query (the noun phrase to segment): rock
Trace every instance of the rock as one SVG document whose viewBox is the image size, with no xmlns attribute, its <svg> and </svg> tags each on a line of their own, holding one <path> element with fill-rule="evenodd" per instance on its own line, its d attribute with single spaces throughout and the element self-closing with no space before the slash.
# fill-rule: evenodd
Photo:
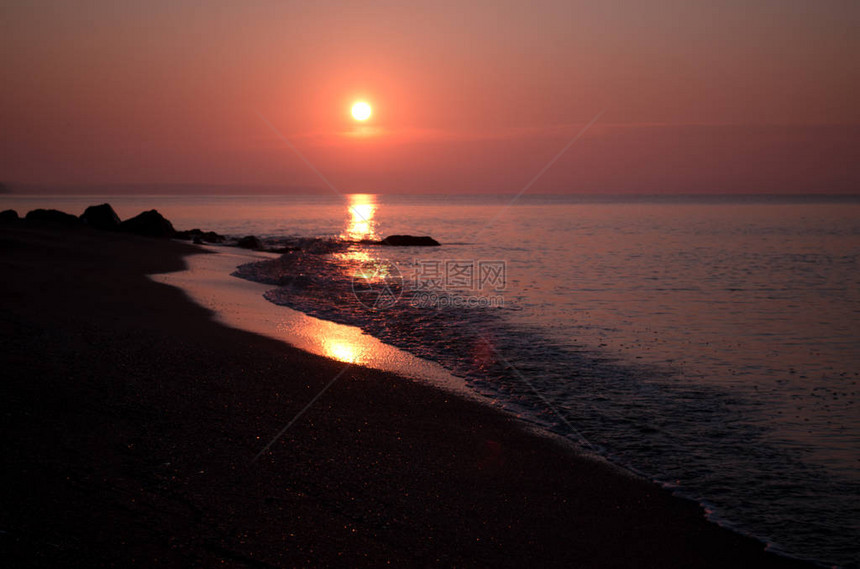
<svg viewBox="0 0 860 569">
<path fill-rule="evenodd" d="M 209 231 L 205 232 L 197 227 L 191 230 L 185 230 L 176 232 L 175 239 L 191 240 L 195 242 L 206 243 L 223 243 L 226 239 L 226 237 L 213 231 Z"/>
<path fill-rule="evenodd" d="M 203 232 L 198 236 L 201 240 L 207 243 L 223 243 L 226 239 L 226 237 L 217 233 L 213 231 L 206 231 L 208 232 Z"/>
<path fill-rule="evenodd" d="M 237 246 L 241 248 L 250 249 L 260 249 L 263 245 L 261 241 L 255 236 L 247 236 L 242 238 L 237 242 Z"/>
<path fill-rule="evenodd" d="M 380 241 L 380 245 L 393 246 L 440 246 L 440 243 L 431 237 L 427 236 L 395 235 L 391 235 Z"/>
<path fill-rule="evenodd" d="M 113 209 L 108 203 L 95 206 L 89 206 L 80 217 L 84 224 L 88 225 L 97 229 L 106 230 L 117 230 L 121 224 L 120 219 Z"/>
<path fill-rule="evenodd" d="M 226 241 L 226 237 L 217 233 L 213 231 L 203 231 L 199 229 L 192 229 L 190 233 L 191 238 L 198 240 L 198 239 L 206 243 L 222 243 Z"/>
<path fill-rule="evenodd" d="M 50 209 L 36 209 L 27 213 L 25 219 L 31 222 L 43 222 L 57 224 L 72 225 L 76 225 L 80 223 L 78 217 L 58 210 Z"/>
<path fill-rule="evenodd" d="M 160 213 L 153 209 L 142 213 L 134 217 L 121 222 L 120 226 L 120 230 L 125 232 L 152 237 L 173 237 L 176 233 L 170 221 L 164 218 Z"/>
<path fill-rule="evenodd" d="M 18 214 L 15 210 L 8 209 L 0 212 L 0 222 L 12 222 L 20 220 Z"/>
</svg>

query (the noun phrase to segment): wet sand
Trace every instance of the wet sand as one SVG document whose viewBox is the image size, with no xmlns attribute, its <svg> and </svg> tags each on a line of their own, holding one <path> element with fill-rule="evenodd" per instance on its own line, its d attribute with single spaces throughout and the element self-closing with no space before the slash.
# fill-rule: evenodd
<svg viewBox="0 0 860 569">
<path fill-rule="evenodd" d="M 598 460 L 582 456 L 554 440 L 529 433 L 514 420 L 490 408 L 413 380 L 312 355 L 273 339 L 225 327 L 176 288 L 151 281 L 146 274 L 181 270 L 184 256 L 205 253 L 191 245 L 87 230 L 37 227 L 19 222 L 0 226 L 0 330 L 3 481 L 0 487 L 0 554 L 5 566 L 224 566 L 247 567 L 338 566 L 682 567 L 776 567 L 805 566 L 764 552 L 763 545 L 705 521 L 701 508 Z M 254 457 L 332 378 L 342 376 L 255 462 Z"/>
</svg>

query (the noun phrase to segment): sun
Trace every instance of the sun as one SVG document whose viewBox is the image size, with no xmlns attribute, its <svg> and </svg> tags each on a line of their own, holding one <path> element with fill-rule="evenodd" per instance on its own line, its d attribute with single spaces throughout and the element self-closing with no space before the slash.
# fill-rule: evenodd
<svg viewBox="0 0 860 569">
<path fill-rule="evenodd" d="M 351 110 L 353 118 L 359 121 L 363 121 L 368 119 L 371 115 L 372 111 L 370 105 L 365 102 L 357 102 L 352 106 Z"/>
</svg>

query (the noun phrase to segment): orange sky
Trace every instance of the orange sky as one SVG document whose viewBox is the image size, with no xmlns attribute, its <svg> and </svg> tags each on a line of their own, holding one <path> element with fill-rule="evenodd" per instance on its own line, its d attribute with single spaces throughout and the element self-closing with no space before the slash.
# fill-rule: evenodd
<svg viewBox="0 0 860 569">
<path fill-rule="evenodd" d="M 0 9 L 2 147 L 0 180 L 9 184 L 101 184 L 122 183 L 278 185 L 286 188 L 322 186 L 322 182 L 265 123 L 269 122 L 343 192 L 517 192 L 591 119 L 603 110 L 600 120 L 529 190 L 535 193 L 859 192 L 860 188 L 860 2 L 845 0 L 546 2 L 426 2 L 150 1 L 134 6 L 107 0 L 64 1 L 12 0 Z M 368 125 L 358 126 L 348 113 L 356 99 L 368 100 L 375 112 Z"/>
</svg>

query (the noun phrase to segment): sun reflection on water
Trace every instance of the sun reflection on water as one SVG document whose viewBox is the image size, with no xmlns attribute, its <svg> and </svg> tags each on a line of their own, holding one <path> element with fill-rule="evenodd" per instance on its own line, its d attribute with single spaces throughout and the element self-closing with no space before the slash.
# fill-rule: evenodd
<svg viewBox="0 0 860 569">
<path fill-rule="evenodd" d="M 366 194 L 351 194 L 348 196 L 349 202 L 349 217 L 346 228 L 341 235 L 342 238 L 350 240 L 357 241 L 368 239 L 378 239 L 376 228 L 375 215 L 377 207 L 375 195 Z"/>
<path fill-rule="evenodd" d="M 374 257 L 368 252 L 359 248 L 361 246 L 351 246 L 342 252 L 335 253 L 331 256 L 337 260 L 347 263 L 346 267 L 351 275 L 362 276 L 361 274 L 356 274 L 355 263 L 360 265 L 374 261 Z"/>
<path fill-rule="evenodd" d="M 351 194 L 347 196 L 349 202 L 347 211 L 348 215 L 345 228 L 340 235 L 340 239 L 356 242 L 367 240 L 378 240 L 377 225 L 375 218 L 378 207 L 375 194 Z M 356 243 L 342 251 L 333 254 L 334 258 L 339 261 L 345 263 L 345 271 L 351 275 L 355 270 L 356 265 L 366 264 L 375 260 L 374 256 L 370 253 L 364 245 Z"/>
</svg>

